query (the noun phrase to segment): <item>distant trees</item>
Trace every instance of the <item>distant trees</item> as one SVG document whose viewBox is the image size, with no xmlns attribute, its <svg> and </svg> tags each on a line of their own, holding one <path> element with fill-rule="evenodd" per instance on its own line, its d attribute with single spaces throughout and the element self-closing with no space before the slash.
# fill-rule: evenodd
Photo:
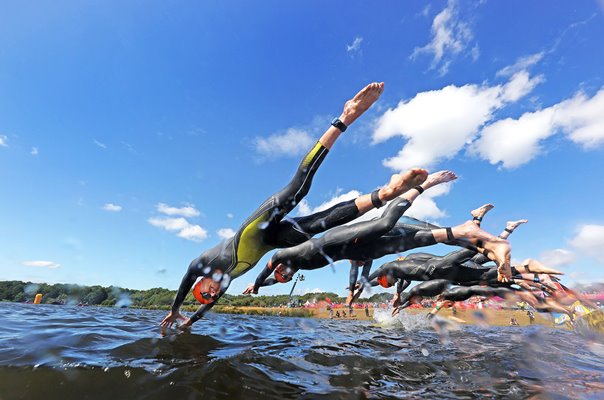
<svg viewBox="0 0 604 400">
<path fill-rule="evenodd" d="M 0 301 L 23 302 L 33 302 L 35 295 L 40 292 L 43 296 L 42 304 L 81 304 L 126 307 L 133 307 L 153 309 L 158 308 L 164 309 L 170 307 L 175 296 L 175 291 L 162 288 L 154 288 L 146 290 L 138 290 L 126 289 L 113 286 L 107 287 L 97 286 L 83 286 L 67 284 L 37 284 L 29 282 L 13 281 L 0 281 Z M 276 307 L 287 304 L 291 301 L 288 295 L 260 296 L 250 296 L 225 294 L 217 304 L 238 307 L 252 306 L 257 307 Z M 338 296 L 334 293 L 309 293 L 299 296 L 295 296 L 297 302 L 303 303 L 321 301 L 330 301 L 336 303 L 344 302 L 344 298 Z M 369 299 L 361 299 L 361 301 L 378 302 L 386 301 L 392 295 L 385 293 L 372 295 Z M 182 305 L 196 308 L 199 304 L 190 292 Z"/>
</svg>

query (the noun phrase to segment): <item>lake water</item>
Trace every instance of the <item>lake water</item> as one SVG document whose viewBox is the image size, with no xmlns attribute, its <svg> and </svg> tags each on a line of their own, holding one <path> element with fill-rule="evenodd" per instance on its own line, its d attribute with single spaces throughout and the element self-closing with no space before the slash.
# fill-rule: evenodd
<svg viewBox="0 0 604 400">
<path fill-rule="evenodd" d="M 540 327 L 497 327 L 461 326 L 442 320 L 432 322 L 421 316 L 404 315 L 395 320 L 386 313 L 375 315 L 380 322 L 347 321 L 213 314 L 195 324 L 191 333 L 161 335 L 158 325 L 166 312 L 129 309 L 0 303 L 0 399 L 106 399 L 357 399 L 374 398 L 503 398 L 604 399 L 604 340 L 574 332 Z"/>
</svg>

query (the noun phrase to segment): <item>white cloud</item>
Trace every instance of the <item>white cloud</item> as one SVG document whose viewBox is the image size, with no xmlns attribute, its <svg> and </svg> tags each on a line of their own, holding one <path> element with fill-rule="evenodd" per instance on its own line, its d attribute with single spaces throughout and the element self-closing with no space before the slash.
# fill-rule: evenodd
<svg viewBox="0 0 604 400">
<path fill-rule="evenodd" d="M 118 205 L 116 205 L 112 203 L 107 203 L 103 206 L 103 210 L 109 211 L 112 212 L 118 212 L 122 210 L 122 207 Z"/>
<path fill-rule="evenodd" d="M 601 249 L 604 249 L 604 225 L 583 225 L 576 236 L 570 242 L 573 247 L 577 249 L 580 253 L 598 258 L 600 261 L 604 261 L 604 254 Z"/>
<path fill-rule="evenodd" d="M 413 202 L 413 204 L 405 214 L 418 219 L 434 221 L 447 215 L 444 211 L 439 208 L 433 198 L 445 195 L 450 191 L 451 183 L 436 186 L 426 191 Z M 306 200 L 302 200 L 298 206 L 298 215 L 307 215 L 327 209 L 341 202 L 355 199 L 361 195 L 361 191 L 353 190 L 343 193 L 339 193 L 339 189 L 335 196 L 316 207 L 312 207 Z M 375 219 L 382 215 L 385 206 L 378 209 L 372 209 L 363 215 L 348 224 Z"/>
<path fill-rule="evenodd" d="M 0 147 L 8 147 L 7 140 L 8 140 L 7 136 L 3 135 L 0 135 Z"/>
<path fill-rule="evenodd" d="M 361 37 L 356 37 L 351 45 L 347 45 L 347 52 L 350 53 L 356 53 L 360 52 L 361 42 L 362 44 L 363 38 Z"/>
<path fill-rule="evenodd" d="M 434 17 L 431 29 L 432 37 L 431 41 L 423 47 L 416 47 L 411 55 L 411 59 L 415 59 L 422 53 L 432 54 L 433 58 L 430 69 L 435 69 L 439 66 L 439 72 L 441 76 L 447 73 L 452 57 L 464 51 L 468 46 L 473 36 L 468 24 L 460 20 L 457 8 L 457 2 L 453 0 L 449 0 L 446 8 Z M 475 55 L 478 48 L 475 46 L 477 50 L 473 50 Z"/>
<path fill-rule="evenodd" d="M 474 138 L 481 126 L 493 118 L 495 111 L 527 94 L 543 79 L 539 77 L 530 78 L 526 72 L 522 71 L 512 76 L 507 83 L 492 86 L 484 85 L 468 84 L 460 87 L 452 85 L 436 90 L 419 93 L 411 100 L 399 102 L 396 108 L 387 110 L 379 119 L 372 140 L 377 143 L 398 136 L 408 139 L 406 143 L 396 156 L 384 160 L 384 165 L 396 171 L 405 170 L 412 167 L 429 167 L 441 160 L 452 158 Z"/>
<path fill-rule="evenodd" d="M 153 217 L 148 219 L 148 221 L 151 225 L 162 228 L 168 231 L 174 232 L 178 232 L 178 236 L 185 239 L 200 242 L 207 238 L 207 231 L 206 231 L 198 225 L 194 225 L 190 223 L 184 218 Z"/>
<path fill-rule="evenodd" d="M 190 224 L 181 230 L 178 234 L 179 237 L 189 240 L 197 242 L 201 242 L 207 238 L 207 231 L 198 225 L 194 225 Z"/>
<path fill-rule="evenodd" d="M 39 151 L 37 147 L 32 147 L 31 153 L 30 154 L 35 156 L 39 154 Z"/>
<path fill-rule="evenodd" d="M 451 183 L 445 183 L 434 187 L 427 190 L 415 200 L 405 215 L 422 220 L 434 221 L 447 216 L 446 212 L 440 209 L 436 203 L 434 198 L 448 194 L 452 185 Z"/>
<path fill-rule="evenodd" d="M 199 216 L 200 212 L 192 206 L 188 205 L 180 208 L 170 206 L 164 203 L 158 203 L 156 206 L 157 211 L 164 214 L 172 216 L 180 216 L 189 218 Z"/>
<path fill-rule="evenodd" d="M 315 207 L 311 207 L 309 203 L 304 198 L 298 205 L 298 215 L 304 216 L 325 210 L 341 202 L 342 202 L 354 199 L 361 195 L 360 191 L 355 190 L 351 190 L 345 193 L 341 193 L 341 189 L 337 189 L 335 196 L 328 200 Z"/>
<path fill-rule="evenodd" d="M 54 269 L 60 267 L 60 264 L 50 261 L 43 261 L 39 260 L 41 261 L 24 261 L 23 260 L 22 265 L 33 267 L 36 267 Z"/>
<path fill-rule="evenodd" d="M 95 139 L 94 138 L 93 143 L 96 145 L 101 148 L 106 149 L 107 149 L 107 146 L 103 143 L 100 142 Z"/>
<path fill-rule="evenodd" d="M 539 260 L 546 266 L 554 268 L 564 266 L 571 264 L 575 261 L 576 257 L 574 253 L 568 250 L 564 249 L 554 249 L 542 252 Z"/>
<path fill-rule="evenodd" d="M 294 128 L 290 128 L 283 134 L 275 134 L 266 138 L 258 137 L 254 139 L 254 146 L 257 153 L 263 157 L 270 159 L 272 159 L 284 156 L 294 156 L 301 155 L 311 147 L 315 142 L 311 135 L 305 131 L 299 130 Z"/>
<path fill-rule="evenodd" d="M 326 292 L 324 290 L 319 288 L 315 288 L 311 290 L 310 288 L 306 288 L 303 292 L 303 294 L 318 293 L 322 293 Z"/>
<path fill-rule="evenodd" d="M 497 72 L 496 76 L 511 76 L 518 72 L 523 71 L 536 64 L 544 57 L 545 53 L 544 51 L 519 58 L 516 62 L 512 65 L 507 66 Z"/>
<path fill-rule="evenodd" d="M 228 239 L 234 236 L 236 233 L 233 229 L 229 228 L 222 228 L 218 230 L 217 233 L 219 236 L 220 237 L 224 239 Z"/>
<path fill-rule="evenodd" d="M 543 152 L 542 141 L 559 132 L 563 133 L 572 141 L 580 145 L 585 149 L 592 149 L 604 143 L 604 90 L 604 86 L 591 98 L 580 92 L 570 99 L 561 102 L 552 106 L 535 111 L 526 113 L 517 119 L 509 118 L 497 121 L 482 130 L 480 139 L 472 144 L 470 151 L 493 164 L 501 162 L 503 167 L 508 168 L 517 167 L 528 162 Z"/>
<path fill-rule="evenodd" d="M 497 121 L 483 129 L 480 138 L 471 146 L 470 151 L 493 164 L 502 163 L 503 167 L 508 168 L 518 167 L 536 157 L 542 150 L 539 142 L 552 134 L 552 126 L 553 110 L 552 108 L 525 114 L 517 120 L 509 118 Z"/>
<path fill-rule="evenodd" d="M 431 9 L 431 4 L 427 4 L 422 10 L 419 15 L 423 16 L 424 17 L 428 17 L 429 14 Z"/>
<path fill-rule="evenodd" d="M 227 218 L 232 219 L 234 218 L 234 215 L 232 213 L 228 213 L 226 214 Z"/>
</svg>

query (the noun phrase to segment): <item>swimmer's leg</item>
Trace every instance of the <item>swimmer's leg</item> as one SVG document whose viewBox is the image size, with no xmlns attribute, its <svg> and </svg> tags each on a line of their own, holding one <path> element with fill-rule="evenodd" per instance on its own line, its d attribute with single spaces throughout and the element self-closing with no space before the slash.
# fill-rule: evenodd
<svg viewBox="0 0 604 400">
<path fill-rule="evenodd" d="M 461 245 L 465 247 L 469 244 L 476 247 L 477 250 L 496 263 L 498 268 L 498 280 L 504 282 L 510 281 L 512 275 L 510 262 L 511 254 L 511 248 L 508 241 L 498 238 L 491 234 L 479 228 L 473 221 L 468 221 L 453 228 L 435 229 L 431 231 L 436 241 L 440 243 L 455 244 Z"/>
<path fill-rule="evenodd" d="M 309 191 L 314 174 L 329 151 L 342 132 L 337 126 L 333 125 L 327 129 L 318 142 L 304 158 L 290 183 L 283 189 L 267 200 L 254 215 L 263 214 L 270 211 L 267 222 L 272 223 L 280 221 L 288 212 L 292 210 Z M 339 118 L 344 125 L 349 126 L 369 108 L 379 97 L 383 91 L 384 83 L 373 83 L 368 85 L 355 95 L 353 99 L 346 102 L 342 113 Z"/>
<path fill-rule="evenodd" d="M 486 214 L 489 211 L 495 207 L 491 204 L 486 204 L 470 212 L 473 218 L 472 220 L 476 225 L 480 227 L 483 218 Z"/>
<path fill-rule="evenodd" d="M 498 237 L 502 239 L 507 239 L 511 233 L 513 233 L 516 228 L 520 225 L 528 222 L 528 220 L 524 219 L 522 220 L 512 221 L 508 221 L 504 230 L 500 233 Z M 478 264 L 484 264 L 492 260 L 482 254 L 479 253 L 470 260 Z"/>
<path fill-rule="evenodd" d="M 525 260 L 519 265 L 514 267 L 521 273 L 525 273 L 548 274 L 552 274 L 563 275 L 564 273 L 558 270 L 551 268 L 547 267 L 538 261 L 530 258 Z"/>
</svg>

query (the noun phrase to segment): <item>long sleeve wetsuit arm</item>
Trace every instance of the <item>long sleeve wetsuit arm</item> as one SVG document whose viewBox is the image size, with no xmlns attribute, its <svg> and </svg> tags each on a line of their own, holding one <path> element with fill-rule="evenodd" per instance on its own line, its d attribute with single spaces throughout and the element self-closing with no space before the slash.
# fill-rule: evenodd
<svg viewBox="0 0 604 400">
<path fill-rule="evenodd" d="M 411 283 L 411 281 L 409 281 L 402 279 L 398 279 L 396 289 L 398 294 L 399 294 L 405 290 Z"/>
<path fill-rule="evenodd" d="M 193 323 L 197 321 L 202 318 L 205 313 L 210 310 L 217 301 L 217 300 L 213 302 L 208 304 L 204 304 L 199 307 L 194 314 L 190 317 L 191 323 Z"/>
<path fill-rule="evenodd" d="M 272 283 L 268 284 L 266 284 L 266 282 L 268 278 L 273 271 L 269 266 L 271 264 L 267 264 L 267 265 L 258 276 L 254 284 L 254 292 L 257 292 L 260 287 L 274 284 L 276 281 Z"/>
<path fill-rule="evenodd" d="M 275 278 L 267 278 L 260 286 L 260 287 L 264 287 L 273 285 L 279 283 Z"/>
<path fill-rule="evenodd" d="M 199 276 L 199 265 L 194 260 L 190 265 L 187 271 L 182 280 L 172 305 L 172 311 L 175 312 L 179 310 L 191 288 Z"/>
<path fill-rule="evenodd" d="M 373 261 L 373 259 L 367 259 L 369 260 L 365 260 L 361 273 L 361 277 L 362 279 L 363 277 L 366 282 L 368 280 L 372 265 Z"/>
</svg>

